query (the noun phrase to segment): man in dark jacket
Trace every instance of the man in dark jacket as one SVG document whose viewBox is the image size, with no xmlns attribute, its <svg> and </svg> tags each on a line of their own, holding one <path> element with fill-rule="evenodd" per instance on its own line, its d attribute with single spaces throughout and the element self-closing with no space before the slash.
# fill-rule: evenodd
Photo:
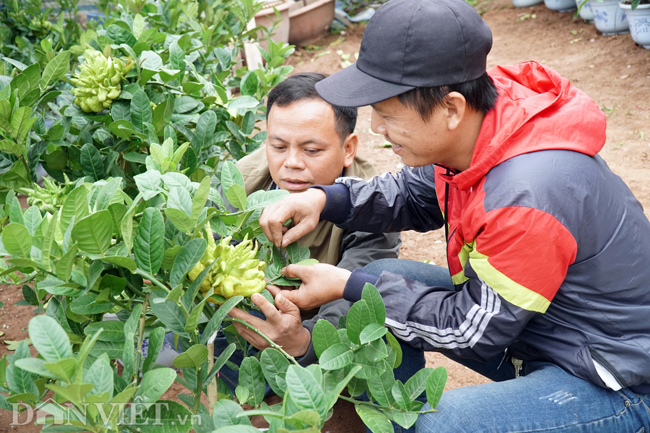
<svg viewBox="0 0 650 433">
<path fill-rule="evenodd" d="M 484 71 L 492 40 L 490 30 L 477 13 L 462 0 L 391 0 L 379 9 L 365 30 L 357 63 L 316 85 L 320 95 L 330 103 L 346 106 L 373 105 L 373 130 L 386 136 L 408 167 L 395 176 L 386 175 L 366 181 L 341 178 L 334 185 L 317 187 L 266 209 L 259 221 L 268 237 L 281 246 L 303 236 L 322 218 L 349 230 L 358 227 L 373 231 L 428 230 L 446 227 L 449 272 L 444 278 L 405 260 L 378 261 L 352 273 L 323 265 L 287 267 L 285 275 L 299 277 L 304 282 L 298 291 L 282 293 L 301 307 L 313 307 L 338 298 L 356 301 L 366 281 L 376 285 L 387 304 L 386 324 L 396 336 L 423 350 L 437 350 L 496 382 L 445 392 L 436 412 L 418 419 L 417 432 L 462 432 L 637 432 L 650 430 L 650 253 L 650 225 L 638 200 L 597 154 L 605 143 L 605 117 L 593 101 L 552 70 L 534 62 Z M 283 235 L 281 223 L 291 218 L 296 225 Z"/>
</svg>

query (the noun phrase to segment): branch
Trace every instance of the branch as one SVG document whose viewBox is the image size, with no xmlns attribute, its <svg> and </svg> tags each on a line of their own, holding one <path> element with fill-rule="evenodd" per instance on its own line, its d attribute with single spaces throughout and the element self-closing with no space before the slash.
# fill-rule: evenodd
<svg viewBox="0 0 650 433">
<path fill-rule="evenodd" d="M 245 321 L 237 318 L 228 317 L 223 320 L 229 321 L 236 322 L 241 324 L 253 331 L 263 338 L 271 347 L 279 351 L 288 359 L 295 365 L 300 365 L 293 356 L 290 355 L 282 349 L 282 347 L 278 345 L 270 339 L 259 330 Z"/>
</svg>

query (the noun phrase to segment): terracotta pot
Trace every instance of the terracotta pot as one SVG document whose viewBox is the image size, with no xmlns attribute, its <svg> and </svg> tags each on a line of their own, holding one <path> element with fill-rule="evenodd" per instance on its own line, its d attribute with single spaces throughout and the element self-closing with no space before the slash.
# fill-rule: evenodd
<svg viewBox="0 0 650 433">
<path fill-rule="evenodd" d="M 280 20 L 271 38 L 276 42 L 281 41 L 288 42 L 289 38 L 289 8 L 294 5 L 295 1 L 293 0 L 288 0 L 285 2 L 276 6 L 263 9 L 255 15 L 255 21 L 257 26 L 262 25 L 268 28 L 270 28 L 276 20 L 276 17 L 274 11 L 274 7 L 280 14 Z M 268 42 L 264 39 L 260 41 L 260 46 L 266 49 L 268 46 Z"/>
<path fill-rule="evenodd" d="M 327 34 L 329 28 L 334 18 L 335 10 L 335 4 L 334 0 L 318 0 L 306 6 L 295 10 L 290 13 L 290 20 L 289 43 L 297 45 L 307 45 L 315 42 Z"/>
</svg>

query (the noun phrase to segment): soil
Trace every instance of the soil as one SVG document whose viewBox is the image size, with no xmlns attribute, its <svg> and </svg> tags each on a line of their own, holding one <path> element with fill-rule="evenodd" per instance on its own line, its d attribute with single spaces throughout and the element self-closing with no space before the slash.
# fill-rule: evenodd
<svg viewBox="0 0 650 433">
<path fill-rule="evenodd" d="M 494 41 L 492 50 L 488 58 L 488 68 L 531 60 L 537 61 L 553 68 L 590 96 L 607 114 L 607 142 L 601 154 L 615 173 L 622 177 L 646 209 L 650 208 L 650 160 L 650 52 L 635 45 L 629 35 L 603 36 L 598 34 L 594 26 L 573 17 L 572 13 L 559 13 L 551 11 L 542 5 L 519 9 L 513 7 L 510 0 L 489 0 L 480 2 L 475 6 L 492 29 Z M 297 49 L 289 62 L 296 72 L 313 71 L 332 74 L 346 66 L 344 56 L 349 54 L 349 61 L 353 62 L 358 51 L 364 25 L 354 25 L 340 35 L 331 34 L 314 45 Z M 0 340 L 21 340 L 28 337 L 26 330 L 29 319 L 33 316 L 34 307 L 12 305 L 23 297 L 20 288 L 13 286 L 0 286 L 0 299 L 5 305 L 0 311 Z M 383 147 L 384 139 L 370 132 L 370 107 L 360 108 L 357 128 L 360 138 L 359 153 L 374 163 L 380 171 L 398 171 L 402 166 L 400 159 L 389 149 Z M 446 267 L 443 232 L 424 233 L 404 232 L 401 258 L 427 261 Z M 435 353 L 426 353 L 429 366 L 446 366 L 449 374 L 446 390 L 490 382 L 489 380 Z M 364 432 L 363 427 L 351 406 L 340 401 L 324 430 L 331 433 Z M 29 433 L 39 431 L 37 426 L 11 426 L 11 413 L 0 410 L 0 433 L 15 432 Z M 0 356 L 7 352 L 5 344 L 0 344 Z"/>
</svg>

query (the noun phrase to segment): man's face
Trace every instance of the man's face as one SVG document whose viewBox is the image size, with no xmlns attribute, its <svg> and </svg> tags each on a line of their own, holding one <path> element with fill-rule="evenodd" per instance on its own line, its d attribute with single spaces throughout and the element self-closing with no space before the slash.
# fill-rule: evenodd
<svg viewBox="0 0 650 433">
<path fill-rule="evenodd" d="M 393 151 L 401 157 L 405 165 L 412 166 L 422 166 L 437 163 L 454 167 L 453 162 L 456 156 L 457 150 L 454 145 L 455 141 L 448 129 L 448 112 L 441 108 L 436 108 L 428 120 L 424 121 L 416 110 L 401 103 L 397 96 L 373 105 L 371 128 L 374 132 L 385 136 L 386 140 L 392 144 Z"/>
<path fill-rule="evenodd" d="M 358 140 L 356 134 L 350 134 L 343 143 L 335 128 L 335 116 L 331 105 L 322 100 L 302 100 L 283 107 L 275 105 L 271 108 L 267 122 L 267 131 L 268 135 L 266 151 L 271 175 L 275 183 L 282 189 L 291 192 L 301 192 L 316 184 L 325 185 L 332 184 L 336 178 L 340 176 L 344 167 L 349 167 L 352 163 L 356 152 Z"/>
</svg>

